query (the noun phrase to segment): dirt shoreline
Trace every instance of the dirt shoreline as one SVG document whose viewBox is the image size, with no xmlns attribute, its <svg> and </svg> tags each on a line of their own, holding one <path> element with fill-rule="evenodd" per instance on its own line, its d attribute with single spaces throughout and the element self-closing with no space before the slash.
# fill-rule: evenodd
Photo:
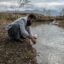
<svg viewBox="0 0 64 64">
<path fill-rule="evenodd" d="M 26 41 L 25 40 L 21 42 L 14 42 L 9 40 L 7 34 L 8 33 L 4 30 L 3 26 L 0 26 L 0 64 L 37 64 L 36 58 L 35 58 L 36 56 L 36 52 L 34 48 L 31 46 L 33 45 L 31 45 Z"/>
<path fill-rule="evenodd" d="M 5 26 L 7 25 L 7 23 L 9 23 L 10 21 L 12 21 L 11 17 L 8 17 L 8 15 L 6 16 L 4 14 L 3 16 L 0 16 L 0 64 L 37 64 L 37 60 L 36 60 L 36 52 L 35 49 L 32 47 L 32 45 L 31 45 L 28 42 L 24 40 L 24 41 L 21 42 L 14 42 L 8 39 L 7 31 L 5 30 Z M 17 16 L 13 17 L 13 20 L 17 19 L 17 18 L 15 18 Z M 10 18 L 10 19 L 9 19 Z"/>
</svg>

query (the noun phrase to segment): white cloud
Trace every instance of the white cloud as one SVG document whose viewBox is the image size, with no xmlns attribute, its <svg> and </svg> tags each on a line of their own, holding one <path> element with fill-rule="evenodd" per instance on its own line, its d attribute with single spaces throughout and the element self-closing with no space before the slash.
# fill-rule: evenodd
<svg viewBox="0 0 64 64">
<path fill-rule="evenodd" d="M 39 2 L 37 3 L 42 2 L 64 2 L 64 0 L 29 0 L 34 3 L 35 2 Z"/>
<path fill-rule="evenodd" d="M 42 8 L 42 7 L 45 8 L 54 8 L 60 6 L 60 7 L 64 7 L 64 2 L 41 2 L 37 3 L 30 3 L 33 5 L 37 7 Z M 16 2 L 0 2 L 0 6 L 8 6 L 6 7 L 14 6 L 18 7 L 20 5 Z"/>
<path fill-rule="evenodd" d="M 47 2 L 42 2 L 44 3 L 33 3 L 35 6 L 40 7 L 44 7 L 45 8 L 46 7 L 47 8 L 60 6 L 64 6 L 64 2 L 49 2 L 51 3 Z"/>
<path fill-rule="evenodd" d="M 18 6 L 18 3 L 14 2 L 0 2 L 0 6 L 9 6 L 7 7 L 12 6 Z"/>
</svg>

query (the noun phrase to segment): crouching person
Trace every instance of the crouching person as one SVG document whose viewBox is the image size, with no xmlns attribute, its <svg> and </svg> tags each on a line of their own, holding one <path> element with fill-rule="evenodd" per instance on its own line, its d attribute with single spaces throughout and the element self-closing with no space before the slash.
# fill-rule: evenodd
<svg viewBox="0 0 64 64">
<path fill-rule="evenodd" d="M 10 38 L 11 39 L 15 41 L 21 41 L 21 39 L 26 39 L 27 38 L 33 42 L 35 45 L 36 41 L 36 37 L 32 36 L 30 28 L 34 19 L 36 19 L 36 16 L 32 14 L 30 14 L 26 17 L 20 18 L 17 20 L 11 23 L 7 26 L 8 35 Z"/>
</svg>

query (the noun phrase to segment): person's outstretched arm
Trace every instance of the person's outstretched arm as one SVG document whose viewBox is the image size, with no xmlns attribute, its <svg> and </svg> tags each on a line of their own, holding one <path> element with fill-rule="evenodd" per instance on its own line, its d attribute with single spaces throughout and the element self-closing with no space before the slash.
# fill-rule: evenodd
<svg viewBox="0 0 64 64">
<path fill-rule="evenodd" d="M 35 45 L 36 41 L 32 36 L 33 35 L 29 35 L 31 34 L 30 29 L 28 31 L 26 30 L 24 21 L 21 21 L 21 23 L 19 23 L 20 25 L 21 36 L 22 34 L 24 38 L 28 38 L 31 39 L 31 40 Z"/>
</svg>

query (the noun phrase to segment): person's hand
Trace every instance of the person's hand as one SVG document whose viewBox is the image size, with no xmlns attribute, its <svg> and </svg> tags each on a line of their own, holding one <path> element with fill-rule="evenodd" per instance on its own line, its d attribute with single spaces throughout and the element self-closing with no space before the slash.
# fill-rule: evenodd
<svg viewBox="0 0 64 64">
<path fill-rule="evenodd" d="M 35 43 L 36 45 L 36 40 L 33 36 L 32 39 L 31 39 L 34 45 Z"/>
<path fill-rule="evenodd" d="M 28 38 L 24 39 L 26 40 L 26 43 L 27 41 L 29 45 L 30 43 L 30 39 Z"/>
<path fill-rule="evenodd" d="M 31 37 L 35 38 L 33 39 L 37 39 L 37 34 L 33 34 L 35 35 Z"/>
<path fill-rule="evenodd" d="M 37 37 L 33 36 L 31 36 L 35 39 L 37 39 Z"/>
<path fill-rule="evenodd" d="M 36 43 L 37 36 L 33 35 L 35 36 L 31 36 L 25 39 L 30 43 L 31 40 L 33 44 L 37 44 Z"/>
</svg>

